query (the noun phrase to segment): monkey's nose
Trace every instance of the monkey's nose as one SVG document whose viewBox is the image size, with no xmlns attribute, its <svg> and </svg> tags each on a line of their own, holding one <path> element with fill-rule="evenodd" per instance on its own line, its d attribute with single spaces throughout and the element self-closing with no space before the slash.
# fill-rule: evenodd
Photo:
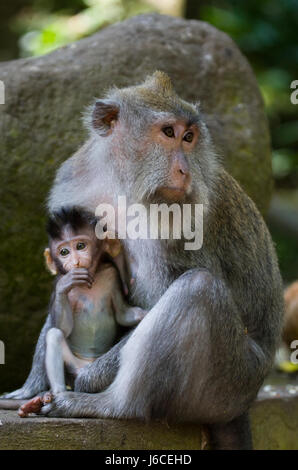
<svg viewBox="0 0 298 470">
<path fill-rule="evenodd" d="M 73 260 L 73 263 L 74 267 L 80 267 L 80 259 L 75 257 Z"/>
<path fill-rule="evenodd" d="M 191 179 L 190 172 L 188 168 L 187 167 L 183 167 L 181 166 L 177 174 L 178 180 L 179 180 L 178 185 L 179 186 L 183 187 L 183 189 L 187 189 L 188 185 L 189 186 Z"/>
<path fill-rule="evenodd" d="M 188 177 L 189 175 L 189 171 L 186 169 L 180 168 L 179 171 L 184 177 Z"/>
</svg>

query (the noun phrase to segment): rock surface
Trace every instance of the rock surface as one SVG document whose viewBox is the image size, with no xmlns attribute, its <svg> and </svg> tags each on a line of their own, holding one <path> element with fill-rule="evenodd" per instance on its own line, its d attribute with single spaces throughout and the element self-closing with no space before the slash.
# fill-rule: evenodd
<svg viewBox="0 0 298 470">
<path fill-rule="evenodd" d="M 193 424 L 170 425 L 156 422 L 147 425 L 137 421 L 123 421 L 107 419 L 64 419 L 44 418 L 35 416 L 24 419 L 18 417 L 16 411 L 0 410 L 0 450 L 38 450 L 75 450 L 80 449 L 89 450 L 138 450 L 142 449 L 153 450 L 170 450 L 181 449 L 188 450 L 208 448 L 208 435 L 202 426 Z M 265 450 L 298 450 L 298 387 L 289 386 L 280 388 L 267 386 L 260 394 L 251 411 L 251 417 L 254 449 Z"/>
<path fill-rule="evenodd" d="M 0 106 L 0 164 L 1 174 L 0 197 L 1 204 L 0 287 L 0 338 L 6 345 L 6 365 L 0 365 L 0 392 L 20 385 L 27 375 L 35 342 L 45 315 L 51 284 L 50 277 L 46 274 L 43 264 L 42 254 L 46 241 L 44 230 L 45 209 L 44 202 L 58 165 L 71 155 L 85 139 L 81 118 L 82 112 L 95 96 L 99 97 L 110 85 L 125 86 L 137 83 L 157 69 L 165 71 L 170 75 L 179 94 L 187 100 L 200 100 L 209 122 L 219 153 L 223 155 L 226 166 L 255 201 L 260 209 L 265 213 L 270 198 L 272 186 L 269 135 L 263 105 L 253 72 L 235 44 L 228 36 L 205 23 L 155 15 L 143 15 L 109 27 L 90 37 L 39 58 L 25 59 L 0 64 L 0 78 L 6 86 L 6 104 Z"/>
</svg>

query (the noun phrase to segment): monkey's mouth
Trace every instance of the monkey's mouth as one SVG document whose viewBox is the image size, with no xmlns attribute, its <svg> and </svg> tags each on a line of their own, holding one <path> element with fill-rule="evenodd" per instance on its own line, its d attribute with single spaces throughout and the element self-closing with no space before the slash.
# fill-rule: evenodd
<svg viewBox="0 0 298 470">
<path fill-rule="evenodd" d="M 185 200 L 187 193 L 186 188 L 172 187 L 160 187 L 156 192 L 157 196 L 158 196 L 169 201 L 175 201 L 180 202 L 184 200 Z"/>
</svg>

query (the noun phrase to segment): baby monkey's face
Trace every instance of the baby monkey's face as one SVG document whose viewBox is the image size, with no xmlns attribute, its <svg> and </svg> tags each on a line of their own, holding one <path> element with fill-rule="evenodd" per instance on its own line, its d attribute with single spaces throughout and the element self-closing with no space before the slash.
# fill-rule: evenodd
<svg viewBox="0 0 298 470">
<path fill-rule="evenodd" d="M 71 269 L 80 268 L 90 269 L 94 262 L 96 257 L 98 261 L 99 249 L 100 243 L 91 227 L 86 227 L 75 234 L 73 230 L 66 227 L 63 232 L 62 240 L 56 240 L 53 242 L 52 249 L 55 257 L 62 266 L 65 272 L 69 272 Z"/>
</svg>

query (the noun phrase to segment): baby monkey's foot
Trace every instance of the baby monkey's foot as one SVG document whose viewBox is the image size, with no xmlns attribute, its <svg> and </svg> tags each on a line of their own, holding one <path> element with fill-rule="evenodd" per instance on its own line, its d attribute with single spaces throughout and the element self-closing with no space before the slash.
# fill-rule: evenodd
<svg viewBox="0 0 298 470">
<path fill-rule="evenodd" d="M 42 396 L 38 396 L 33 398 L 20 407 L 18 411 L 18 415 L 22 418 L 24 418 L 28 416 L 28 414 L 33 413 L 37 414 L 41 412 L 42 407 L 52 402 L 53 397 L 52 395 L 49 391 Z"/>
</svg>

